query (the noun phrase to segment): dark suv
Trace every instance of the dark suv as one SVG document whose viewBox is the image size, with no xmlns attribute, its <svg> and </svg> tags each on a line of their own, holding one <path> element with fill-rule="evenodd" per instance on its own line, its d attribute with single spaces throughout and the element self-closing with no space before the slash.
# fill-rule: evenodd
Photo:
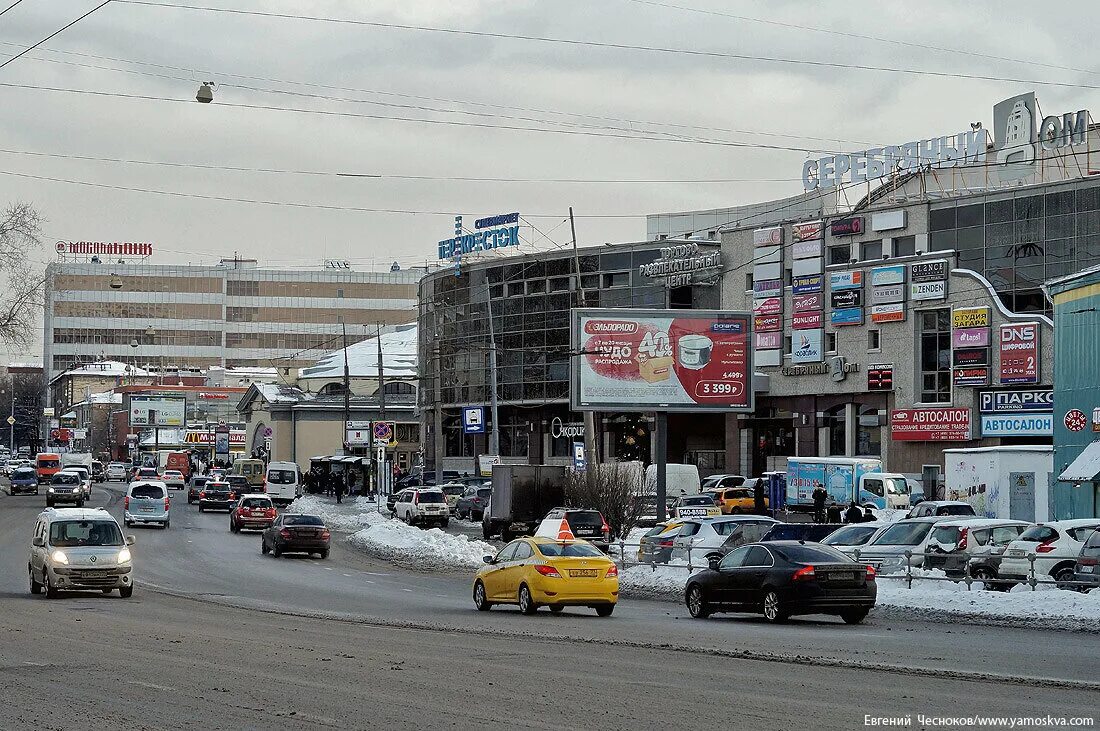
<svg viewBox="0 0 1100 731">
<path fill-rule="evenodd" d="M 1084 544 L 1076 562 L 1074 580 L 1090 584 L 1094 586 L 1100 586 L 1100 530 L 1095 530 Z M 1084 591 L 1088 590 L 1093 587 L 1080 587 Z"/>
<path fill-rule="evenodd" d="M 813 542 L 819 542 L 830 534 L 842 527 L 842 524 L 790 523 L 781 523 L 772 527 L 760 540 L 766 542 L 784 540 L 791 540 Z"/>
<path fill-rule="evenodd" d="M 609 551 L 611 538 L 609 525 L 598 510 L 590 509 L 579 509 L 555 508 L 548 513 L 544 520 L 544 524 L 556 531 L 560 526 L 560 521 L 565 520 L 575 538 L 588 541 L 605 553 Z"/>
</svg>

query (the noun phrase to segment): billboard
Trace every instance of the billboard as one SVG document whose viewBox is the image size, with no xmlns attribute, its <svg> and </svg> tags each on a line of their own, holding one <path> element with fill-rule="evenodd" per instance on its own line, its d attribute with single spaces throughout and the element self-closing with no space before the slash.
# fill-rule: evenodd
<svg viewBox="0 0 1100 731">
<path fill-rule="evenodd" d="M 792 350 L 791 359 L 792 363 L 809 363 L 822 362 L 824 357 L 823 334 L 823 329 L 810 329 L 808 330 L 800 330 L 792 334 Z"/>
<path fill-rule="evenodd" d="M 186 397 L 181 395 L 177 396 L 154 395 L 148 396 L 130 395 L 129 400 L 129 425 L 134 426 L 165 427 L 181 427 L 186 425 Z"/>
<path fill-rule="evenodd" d="M 572 358 L 570 400 L 573 410 L 651 411 L 754 410 L 752 383 L 752 313 L 705 310 L 573 309 L 572 314 L 572 350 L 580 356 Z"/>
<path fill-rule="evenodd" d="M 1015 437 L 1020 436 L 1053 437 L 1053 414 L 981 414 L 981 436 L 986 437 Z"/>
<path fill-rule="evenodd" d="M 1040 326 L 1038 322 L 1003 324 L 999 329 L 1000 358 L 999 362 L 1000 382 L 1004 384 L 1016 383 L 1021 384 L 1038 383 L 1040 375 L 1039 357 L 1040 337 Z"/>
<path fill-rule="evenodd" d="M 952 313 L 952 325 L 953 329 L 987 327 L 990 325 L 990 307 L 977 307 L 953 308 Z"/>
<path fill-rule="evenodd" d="M 1042 389 L 1001 391 L 984 391 L 979 394 L 981 413 L 996 413 L 1053 412 L 1054 404 L 1053 389 Z"/>
<path fill-rule="evenodd" d="M 891 438 L 895 441 L 924 441 L 928 442 L 947 441 L 970 441 L 970 408 L 919 408 L 894 410 L 891 413 Z"/>
</svg>

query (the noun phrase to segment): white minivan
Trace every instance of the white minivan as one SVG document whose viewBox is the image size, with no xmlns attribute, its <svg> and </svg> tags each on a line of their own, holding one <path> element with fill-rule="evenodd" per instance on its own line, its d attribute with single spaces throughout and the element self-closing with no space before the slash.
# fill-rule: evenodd
<svg viewBox="0 0 1100 731">
<path fill-rule="evenodd" d="M 301 477 L 298 466 L 295 462 L 273 461 L 267 465 L 265 478 L 266 488 L 266 493 L 275 504 L 288 504 L 303 494 Z"/>
</svg>

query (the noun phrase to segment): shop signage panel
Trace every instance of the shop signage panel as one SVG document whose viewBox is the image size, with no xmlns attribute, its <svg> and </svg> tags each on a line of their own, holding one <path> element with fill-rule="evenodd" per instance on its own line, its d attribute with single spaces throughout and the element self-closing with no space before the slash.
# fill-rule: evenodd
<svg viewBox="0 0 1100 731">
<path fill-rule="evenodd" d="M 1002 384 L 1017 383 L 1021 384 L 1038 383 L 1040 378 L 1040 324 L 1036 322 L 1004 324 L 999 329 L 999 379 Z"/>
<path fill-rule="evenodd" d="M 952 329 L 965 328 L 989 327 L 990 323 L 990 307 L 970 307 L 968 308 L 954 308 L 952 311 Z"/>
<path fill-rule="evenodd" d="M 754 279 L 753 288 L 754 296 L 758 298 L 774 296 L 781 296 L 783 289 L 783 283 L 781 279 L 758 281 Z"/>
<path fill-rule="evenodd" d="M 911 282 L 929 282 L 946 280 L 948 272 L 948 261 L 944 259 L 926 261 L 910 264 L 910 278 Z"/>
<path fill-rule="evenodd" d="M 904 303 L 906 290 L 904 284 L 896 284 L 898 285 L 880 286 L 872 287 L 870 295 L 870 303 L 873 305 L 882 305 L 900 303 Z"/>
<path fill-rule="evenodd" d="M 990 329 L 986 327 L 978 328 L 961 328 L 952 330 L 952 347 L 957 349 L 971 347 L 988 347 L 990 343 Z"/>
<path fill-rule="evenodd" d="M 1026 390 L 994 391 L 984 391 L 979 394 L 980 412 L 985 413 L 1052 413 L 1054 406 L 1053 389 L 1028 389 Z"/>
<path fill-rule="evenodd" d="M 768 315 L 764 316 L 754 316 L 754 332 L 766 332 L 782 330 L 783 318 L 779 315 Z"/>
<path fill-rule="evenodd" d="M 879 212 L 871 215 L 871 230 L 876 232 L 880 231 L 895 230 L 907 227 L 907 212 L 904 208 L 899 210 Z"/>
<path fill-rule="evenodd" d="M 871 309 L 871 321 L 874 323 L 904 322 L 906 318 L 906 309 L 905 304 L 886 304 L 873 306 Z"/>
<path fill-rule="evenodd" d="M 863 309 L 859 307 L 854 308 L 840 309 L 833 309 L 830 314 L 830 321 L 833 326 L 854 326 L 863 324 Z"/>
<path fill-rule="evenodd" d="M 792 316 L 792 329 L 797 330 L 819 328 L 823 327 L 823 313 L 819 310 L 805 313 L 797 313 Z"/>
<path fill-rule="evenodd" d="M 987 366 L 974 366 L 976 367 L 958 368 L 953 369 L 953 385 L 957 387 L 964 387 L 987 386 L 990 384 L 990 368 Z"/>
<path fill-rule="evenodd" d="M 775 367 L 780 365 L 782 361 L 782 349 L 769 349 L 767 350 L 760 350 L 754 351 L 754 362 L 757 367 Z"/>
<path fill-rule="evenodd" d="M 814 275 L 794 278 L 792 282 L 792 294 L 800 294 L 818 292 L 823 291 L 824 279 L 824 275 Z"/>
<path fill-rule="evenodd" d="M 830 290 L 855 289 L 862 288 L 863 282 L 863 274 L 862 270 L 853 270 L 851 271 L 834 272 L 830 273 Z"/>
<path fill-rule="evenodd" d="M 817 221 L 798 223 L 792 225 L 792 238 L 794 242 L 805 242 L 823 239 L 823 221 Z"/>
<path fill-rule="evenodd" d="M 835 237 L 840 236 L 851 236 L 863 233 L 864 229 L 864 218 L 860 216 L 835 220 L 830 223 L 830 234 Z"/>
<path fill-rule="evenodd" d="M 783 227 L 770 227 L 772 228 L 756 229 L 753 233 L 753 241 L 755 247 L 774 245 L 781 245 L 783 242 Z"/>
<path fill-rule="evenodd" d="M 755 299 L 753 305 L 753 311 L 754 315 L 767 315 L 778 314 L 782 312 L 783 301 L 781 297 L 772 297 L 763 299 Z"/>
<path fill-rule="evenodd" d="M 750 411 L 754 410 L 752 332 L 752 313 L 709 310 L 657 310 L 591 309 L 572 309 L 572 349 L 585 355 L 571 359 L 571 408 L 575 411 L 591 410 L 648 411 Z"/>
<path fill-rule="evenodd" d="M 870 282 L 872 286 L 901 285 L 905 283 L 906 279 L 906 265 L 893 265 L 889 266 L 878 267 L 871 269 L 871 273 Z"/>
<path fill-rule="evenodd" d="M 891 429 L 891 438 L 896 441 L 924 441 L 929 442 L 952 441 L 967 441 L 971 439 L 971 411 L 967 408 L 917 408 L 893 410 L 890 417 Z"/>
<path fill-rule="evenodd" d="M 780 330 L 773 332 L 754 332 L 754 348 L 758 350 L 778 349 L 783 347 L 783 334 Z"/>
<path fill-rule="evenodd" d="M 1035 414 L 1020 413 L 1016 414 L 982 414 L 981 419 L 981 436 L 986 437 L 1031 436 L 1044 437 L 1053 437 L 1053 414 Z"/>
<path fill-rule="evenodd" d="M 867 385 L 869 391 L 889 391 L 893 389 L 893 364 L 876 364 L 867 366 Z"/>
<path fill-rule="evenodd" d="M 989 348 L 966 348 L 952 350 L 953 367 L 962 367 L 985 366 L 989 365 Z"/>
<path fill-rule="evenodd" d="M 830 304 L 833 309 L 842 309 L 862 306 L 862 289 L 848 289 L 830 292 Z"/>
<path fill-rule="evenodd" d="M 780 263 L 773 263 L 761 264 L 757 263 L 753 269 L 753 281 L 779 280 L 782 276 L 782 267 Z"/>
<path fill-rule="evenodd" d="M 795 296 L 792 299 L 792 305 L 794 313 L 802 313 L 812 311 L 819 311 L 823 309 L 824 299 L 821 293 Z"/>
<path fill-rule="evenodd" d="M 823 257 L 818 257 L 801 259 L 797 259 L 792 262 L 792 275 L 798 277 L 802 277 L 816 274 L 820 274 L 823 270 Z"/>
<path fill-rule="evenodd" d="M 824 354 L 823 343 L 823 329 L 814 329 L 812 330 L 800 330 L 792 334 L 792 363 L 807 363 L 822 362 Z"/>
<path fill-rule="evenodd" d="M 794 243 L 791 248 L 792 254 L 792 258 L 796 260 L 823 256 L 823 241 L 819 239 L 816 240 L 804 241 Z"/>
<path fill-rule="evenodd" d="M 773 263 L 781 263 L 782 259 L 782 246 L 774 245 L 776 246 L 766 246 L 755 249 L 753 256 L 753 262 L 758 264 Z"/>
<path fill-rule="evenodd" d="M 932 281 L 930 282 L 918 282 L 910 285 L 910 295 L 912 300 L 917 301 L 946 299 L 947 293 L 947 281 Z"/>
</svg>

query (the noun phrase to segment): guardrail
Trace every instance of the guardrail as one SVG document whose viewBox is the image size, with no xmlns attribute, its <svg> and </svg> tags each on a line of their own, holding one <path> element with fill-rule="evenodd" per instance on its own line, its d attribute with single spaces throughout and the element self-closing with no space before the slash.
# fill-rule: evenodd
<svg viewBox="0 0 1100 731">
<path fill-rule="evenodd" d="M 1039 586 L 1045 585 L 1068 589 L 1097 588 L 1096 582 L 1062 581 L 1037 575 L 1035 569 L 1036 553 L 1029 553 L 1027 557 L 1029 564 L 1028 575 L 1024 580 L 995 578 L 976 578 L 970 574 L 969 560 L 961 575 L 955 576 L 928 576 L 921 574 L 914 574 L 914 570 L 924 571 L 925 569 L 913 566 L 912 558 L 918 556 L 923 560 L 928 557 L 944 557 L 952 554 L 906 551 L 898 555 L 899 560 L 904 559 L 904 570 L 896 573 L 877 573 L 877 579 L 905 581 L 907 588 L 912 588 L 914 581 L 945 581 L 965 584 L 969 592 L 975 584 L 982 584 L 984 588 L 996 590 L 1000 588 L 1006 591 L 1019 584 L 1027 584 L 1033 592 Z M 611 542 L 609 549 L 610 555 L 619 567 L 623 569 L 639 566 L 649 566 L 654 572 L 660 567 L 682 569 L 691 572 L 710 566 L 706 556 L 722 553 L 722 549 L 708 548 L 676 547 L 662 550 L 673 551 L 686 554 L 686 563 L 672 563 L 668 561 L 637 560 L 638 550 L 644 544 L 620 540 Z M 851 556 L 858 562 L 869 564 L 882 562 L 860 561 L 861 551 L 857 548 Z M 692 562 L 694 552 L 696 561 Z"/>
</svg>

